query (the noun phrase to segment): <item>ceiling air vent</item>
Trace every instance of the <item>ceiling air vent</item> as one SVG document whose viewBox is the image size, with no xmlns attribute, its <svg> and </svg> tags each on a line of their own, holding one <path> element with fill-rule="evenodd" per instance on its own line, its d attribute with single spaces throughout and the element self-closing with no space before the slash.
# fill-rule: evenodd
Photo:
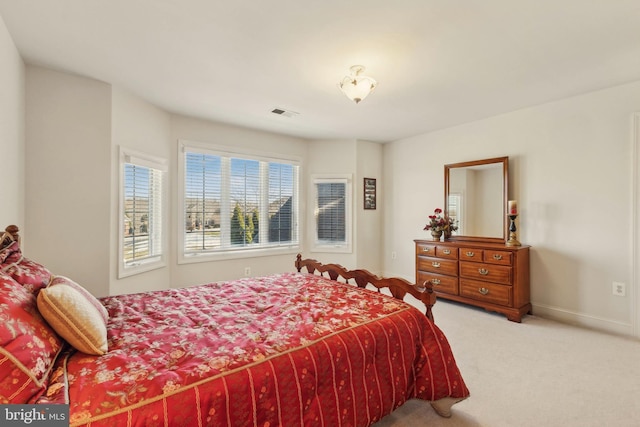
<svg viewBox="0 0 640 427">
<path fill-rule="evenodd" d="M 271 112 L 275 114 L 280 115 L 286 117 L 293 117 L 299 114 L 299 113 L 278 108 L 274 108 Z"/>
</svg>

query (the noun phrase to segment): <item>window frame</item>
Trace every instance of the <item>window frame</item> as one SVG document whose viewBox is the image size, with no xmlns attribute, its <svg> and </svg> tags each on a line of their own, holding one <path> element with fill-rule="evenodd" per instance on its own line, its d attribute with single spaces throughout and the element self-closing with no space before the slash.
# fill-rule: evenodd
<svg viewBox="0 0 640 427">
<path fill-rule="evenodd" d="M 184 264 L 222 260 L 291 254 L 298 253 L 301 249 L 301 238 L 302 234 L 300 223 L 301 212 L 300 195 L 300 189 L 302 178 L 302 162 L 299 157 L 272 153 L 268 153 L 216 144 L 205 143 L 188 140 L 178 140 L 178 200 L 177 204 L 178 210 L 177 214 L 178 220 L 177 238 L 178 264 Z M 296 236 L 295 243 L 250 248 L 246 247 L 231 250 L 227 249 L 203 251 L 199 253 L 186 253 L 185 248 L 185 233 L 186 221 L 185 210 L 186 172 L 185 161 L 187 151 L 210 155 L 264 162 L 281 163 L 290 164 L 297 167 L 297 175 L 293 185 L 293 192 L 294 196 L 292 213 L 293 231 Z M 268 197 L 268 194 L 262 194 L 261 197 Z M 261 223 L 264 214 L 260 213 Z M 220 203 L 226 206 L 224 200 Z M 223 195 L 227 190 L 223 189 Z M 261 235 L 265 230 L 261 229 Z M 223 224 L 228 221 L 222 220 Z"/>
<path fill-rule="evenodd" d="M 311 247 L 311 252 L 336 253 L 353 253 L 353 178 L 352 174 L 339 174 L 323 175 L 315 174 L 311 176 L 311 184 L 313 188 L 314 211 L 313 212 L 313 237 Z M 318 189 L 317 184 L 321 183 L 343 183 L 345 186 L 345 241 L 343 244 L 337 243 L 328 244 L 318 239 Z"/>
<path fill-rule="evenodd" d="M 167 224 L 168 220 L 167 207 L 167 183 L 168 163 L 166 159 L 129 149 L 121 146 L 119 150 L 119 206 L 118 211 L 119 215 L 118 248 L 118 275 L 119 279 L 165 267 L 167 263 Z M 160 254 L 129 264 L 124 260 L 125 220 L 125 163 L 154 170 L 159 173 L 161 187 L 159 193 L 160 198 L 159 209 L 160 217 L 156 225 L 160 230 Z"/>
</svg>

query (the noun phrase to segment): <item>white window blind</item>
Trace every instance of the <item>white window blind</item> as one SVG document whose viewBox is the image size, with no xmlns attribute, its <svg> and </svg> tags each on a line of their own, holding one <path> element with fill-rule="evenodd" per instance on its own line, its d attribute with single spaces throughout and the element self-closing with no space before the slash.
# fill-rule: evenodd
<svg viewBox="0 0 640 427">
<path fill-rule="evenodd" d="M 316 232 L 314 246 L 314 250 L 345 251 L 350 251 L 351 245 L 351 186 L 348 178 L 314 178 L 316 208 L 315 212 Z"/>
<path fill-rule="evenodd" d="M 346 224 L 345 219 L 346 205 L 346 191 L 344 183 L 317 183 L 317 202 L 318 206 L 317 223 L 317 238 L 319 242 L 326 243 L 344 243 L 346 240 Z"/>
<path fill-rule="evenodd" d="M 152 264 L 163 262 L 163 190 L 164 172 L 166 168 L 163 164 L 125 153 L 123 157 L 122 172 L 123 170 L 121 210 L 122 220 L 121 227 L 121 265 L 123 272 L 140 270 L 136 267 L 144 266 L 143 270 L 157 267 Z"/>
<path fill-rule="evenodd" d="M 289 165 L 278 163 L 269 163 L 268 192 L 269 203 L 268 208 L 269 223 L 268 236 L 268 241 L 273 243 L 290 242 L 296 234 L 296 230 L 292 226 L 295 220 L 294 210 L 297 216 L 297 198 L 294 199 L 295 188 L 294 184 L 298 179 L 297 177 L 298 171 Z"/>
<path fill-rule="evenodd" d="M 208 150 L 186 146 L 183 150 L 184 180 L 183 195 L 184 221 L 183 235 L 184 239 L 183 254 L 188 257 L 202 255 L 298 246 L 298 181 L 299 167 L 296 162 Z"/>
</svg>

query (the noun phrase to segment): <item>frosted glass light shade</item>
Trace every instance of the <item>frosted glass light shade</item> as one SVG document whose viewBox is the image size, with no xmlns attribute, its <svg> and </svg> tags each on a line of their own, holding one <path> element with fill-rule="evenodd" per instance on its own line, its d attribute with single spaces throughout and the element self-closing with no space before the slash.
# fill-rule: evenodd
<svg viewBox="0 0 640 427">
<path fill-rule="evenodd" d="M 377 84 L 376 80 L 367 76 L 361 75 L 362 71 L 364 71 L 364 67 L 359 65 L 355 65 L 350 68 L 351 74 L 343 78 L 339 85 L 340 88 L 347 97 L 357 103 L 358 103 L 367 97 L 373 90 Z"/>
</svg>

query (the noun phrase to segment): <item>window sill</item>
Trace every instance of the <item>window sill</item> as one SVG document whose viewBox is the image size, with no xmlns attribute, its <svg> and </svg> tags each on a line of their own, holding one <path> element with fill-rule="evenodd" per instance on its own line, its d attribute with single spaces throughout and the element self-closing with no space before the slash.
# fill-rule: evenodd
<svg viewBox="0 0 640 427">
<path fill-rule="evenodd" d="M 182 253 L 179 258 L 178 264 L 186 264 L 206 262 L 230 260 L 237 259 L 284 255 L 300 253 L 300 245 L 290 246 L 274 248 L 250 249 L 246 249 L 230 251 L 211 252 L 195 254 L 186 254 Z"/>
<path fill-rule="evenodd" d="M 163 260 L 156 260 L 154 261 L 148 261 L 146 262 L 142 261 L 138 264 L 128 266 L 120 265 L 118 273 L 118 279 L 122 279 L 128 277 L 139 274 L 166 267 L 166 262 Z"/>
</svg>

